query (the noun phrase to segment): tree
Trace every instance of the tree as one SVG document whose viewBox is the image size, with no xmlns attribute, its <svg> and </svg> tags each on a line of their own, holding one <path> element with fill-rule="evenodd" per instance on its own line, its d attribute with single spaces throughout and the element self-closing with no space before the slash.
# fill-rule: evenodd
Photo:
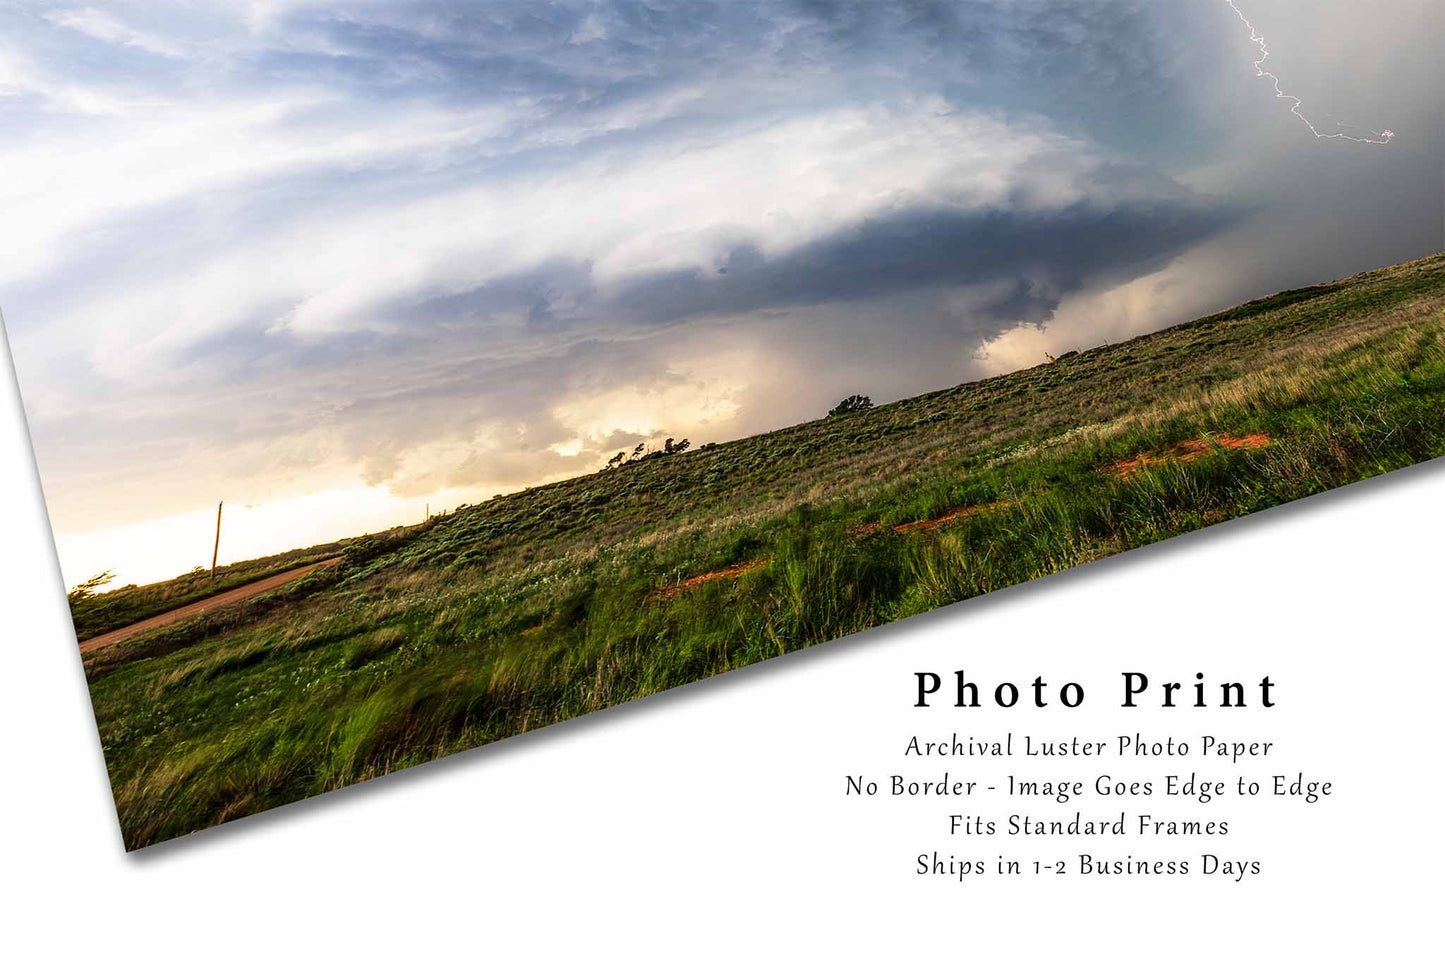
<svg viewBox="0 0 1445 964">
<path fill-rule="evenodd" d="M 67 594 L 68 601 L 73 604 L 92 597 L 96 594 L 96 590 L 112 581 L 115 577 L 113 570 L 106 570 L 76 585 Z"/>
<path fill-rule="evenodd" d="M 840 416 L 868 410 L 873 407 L 872 399 L 867 396 L 855 394 L 844 399 L 828 413 L 828 417 Z"/>
<path fill-rule="evenodd" d="M 611 469 L 673 455 L 681 454 L 690 448 L 690 441 L 685 438 L 679 441 L 673 438 L 666 438 L 663 449 L 647 450 L 646 442 L 640 442 L 629 455 L 621 451 L 611 458 L 607 464 L 606 468 Z"/>
</svg>

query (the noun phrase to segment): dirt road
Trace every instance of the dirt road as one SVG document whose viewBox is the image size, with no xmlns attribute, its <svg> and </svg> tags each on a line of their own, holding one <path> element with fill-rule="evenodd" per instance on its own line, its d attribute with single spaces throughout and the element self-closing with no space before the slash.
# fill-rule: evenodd
<svg viewBox="0 0 1445 964">
<path fill-rule="evenodd" d="M 79 647 L 82 654 L 89 653 L 109 646 L 143 632 L 164 626 L 192 616 L 229 605 L 235 604 L 293 581 L 318 568 L 335 564 L 341 561 L 341 557 L 336 557 L 283 573 L 264 578 L 239 587 L 81 642 Z"/>
</svg>

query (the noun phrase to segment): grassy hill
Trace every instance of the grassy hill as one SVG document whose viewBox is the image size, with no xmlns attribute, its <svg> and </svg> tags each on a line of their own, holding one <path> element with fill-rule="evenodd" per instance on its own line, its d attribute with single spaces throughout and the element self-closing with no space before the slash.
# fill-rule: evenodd
<svg viewBox="0 0 1445 964">
<path fill-rule="evenodd" d="M 87 671 L 127 845 L 140 846 L 664 689 L 1445 454 L 1445 255 L 1285 293 L 1158 333 L 1062 358 L 1056 363 L 709 448 L 632 465 L 468 506 L 401 535 L 351 540 L 344 562 L 240 607 L 133 639 L 92 655 Z"/>
</svg>

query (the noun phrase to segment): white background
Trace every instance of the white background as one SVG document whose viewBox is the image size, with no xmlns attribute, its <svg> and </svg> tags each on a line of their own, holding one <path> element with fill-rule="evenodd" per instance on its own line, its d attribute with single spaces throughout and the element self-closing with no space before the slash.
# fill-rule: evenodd
<svg viewBox="0 0 1445 964">
<path fill-rule="evenodd" d="M 1445 535 L 1445 463 L 1425 465 L 568 724 L 125 856 L 11 374 L 0 370 L 0 503 L 5 514 L 0 569 L 4 651 L 3 931 L 13 959 L 188 960 L 318 959 L 407 960 L 443 953 L 551 958 L 565 953 L 649 958 L 813 955 L 1094 960 L 1295 960 L 1434 956 L 1440 893 L 1440 558 Z M 1260 775 L 1301 769 L 1336 783 L 1336 797 L 1322 804 L 1216 802 L 1206 816 L 1232 823 L 1224 842 L 1063 844 L 948 838 L 950 802 L 845 798 L 844 773 L 963 774 L 970 762 L 904 763 L 900 754 L 909 734 L 998 736 L 1009 730 L 1058 737 L 1134 732 L 1275 740 L 1280 762 L 1247 768 Z M 986 857 L 1041 852 L 1192 856 L 1204 851 L 1261 860 L 1264 873 L 1240 883 L 1214 878 L 993 877 L 963 882 L 914 874 L 920 851 Z M 1089 696 L 1080 710 L 911 708 L 914 671 L 962 669 L 978 680 L 1082 682 Z M 1128 669 L 1177 680 L 1273 678 L 1275 710 L 1116 709 L 1118 673 Z M 1036 779 L 1118 770 L 1156 779 L 1170 765 L 1006 764 Z M 1128 810 L 1195 817 L 1189 806 L 1154 801 Z M 1232 776 L 1234 769 L 1190 758 L 1182 767 Z"/>
</svg>

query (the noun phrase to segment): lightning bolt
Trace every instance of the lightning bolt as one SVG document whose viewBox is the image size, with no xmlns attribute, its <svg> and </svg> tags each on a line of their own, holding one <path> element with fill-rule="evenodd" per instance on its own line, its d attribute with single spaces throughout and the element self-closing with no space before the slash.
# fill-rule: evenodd
<svg viewBox="0 0 1445 964">
<path fill-rule="evenodd" d="M 1250 41 L 1258 46 L 1261 57 L 1253 63 L 1259 77 L 1271 80 L 1277 98 L 1293 102 L 1290 112 L 1300 119 L 1317 139 L 1343 139 L 1365 144 L 1386 145 L 1394 138 L 1395 133 L 1389 129 L 1378 132 L 1338 122 L 1334 126 L 1364 132 L 1367 136 L 1356 136 L 1341 130 L 1330 133 L 1323 132 L 1301 112 L 1302 100 L 1285 92 L 1277 75 L 1264 69 L 1263 65 L 1270 55 L 1264 36 L 1260 35 L 1233 0 L 1224 0 L 1250 31 Z"/>
</svg>

